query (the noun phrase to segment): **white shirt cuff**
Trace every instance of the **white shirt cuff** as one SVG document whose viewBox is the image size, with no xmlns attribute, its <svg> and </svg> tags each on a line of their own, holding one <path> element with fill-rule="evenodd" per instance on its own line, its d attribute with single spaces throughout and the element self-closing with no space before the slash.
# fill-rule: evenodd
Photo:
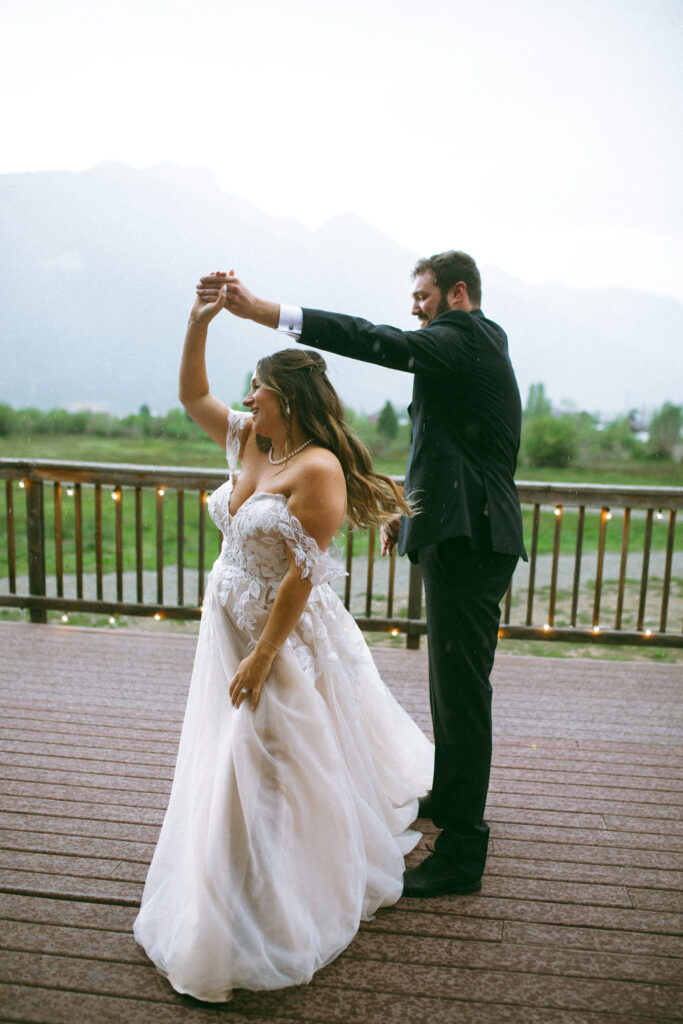
<svg viewBox="0 0 683 1024">
<path fill-rule="evenodd" d="M 301 335 L 303 327 L 303 314 L 302 307 L 280 304 L 280 316 L 277 330 L 287 334 L 291 337 L 298 340 Z"/>
</svg>

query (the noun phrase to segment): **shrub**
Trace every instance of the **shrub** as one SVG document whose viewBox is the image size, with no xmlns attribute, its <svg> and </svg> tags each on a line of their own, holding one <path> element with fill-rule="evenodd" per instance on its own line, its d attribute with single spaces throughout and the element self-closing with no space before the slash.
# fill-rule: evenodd
<svg viewBox="0 0 683 1024">
<path fill-rule="evenodd" d="M 525 424 L 522 442 L 524 454 L 532 467 L 562 467 L 575 460 L 578 449 L 578 429 L 575 417 L 569 416 L 554 417 L 548 413 L 536 416 Z"/>
<path fill-rule="evenodd" d="M 0 436 L 8 436 L 13 432 L 15 416 L 13 409 L 8 404 L 2 403 L 0 406 Z"/>
<path fill-rule="evenodd" d="M 649 448 L 652 455 L 656 458 L 664 458 L 669 459 L 673 458 L 680 437 L 682 417 L 682 407 L 666 402 L 657 414 L 652 418 L 649 429 Z"/>
</svg>

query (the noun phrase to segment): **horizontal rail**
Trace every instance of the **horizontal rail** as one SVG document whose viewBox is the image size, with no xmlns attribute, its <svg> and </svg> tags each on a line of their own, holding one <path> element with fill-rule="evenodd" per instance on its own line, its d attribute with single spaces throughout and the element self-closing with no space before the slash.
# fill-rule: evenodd
<svg viewBox="0 0 683 1024">
<path fill-rule="evenodd" d="M 0 458 L 0 478 L 41 480 L 80 483 L 120 484 L 126 486 L 156 486 L 167 485 L 174 488 L 186 486 L 190 489 L 213 489 L 226 480 L 227 472 L 222 468 L 210 469 L 193 467 L 153 466 L 142 464 L 83 462 L 63 460 L 27 460 L 11 458 Z M 522 503 L 551 505 L 561 499 L 563 505 L 577 507 L 582 505 L 599 506 L 604 505 L 618 507 L 683 509 L 683 487 L 668 487 L 629 485 L 607 485 L 518 481 L 516 485 Z M 402 482 L 403 476 L 393 476 L 394 480 Z"/>
<path fill-rule="evenodd" d="M 653 487 L 634 485 L 552 484 L 518 481 L 516 487 L 522 504 L 539 504 L 544 505 L 561 504 L 566 507 L 579 507 L 583 506 L 598 507 L 660 509 L 683 509 L 683 488 L 669 487 Z"/>
</svg>

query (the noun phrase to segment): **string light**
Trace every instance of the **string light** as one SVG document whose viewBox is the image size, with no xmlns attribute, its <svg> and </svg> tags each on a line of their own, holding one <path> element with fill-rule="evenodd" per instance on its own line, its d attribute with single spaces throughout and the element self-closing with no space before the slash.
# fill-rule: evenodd
<svg viewBox="0 0 683 1024">
<path fill-rule="evenodd" d="M 393 637 L 397 637 L 401 634 L 400 633 L 399 629 L 395 628 L 394 628 L 390 630 L 390 635 Z"/>
<path fill-rule="evenodd" d="M 26 483 L 24 480 L 20 480 L 18 484 L 18 485 L 20 489 L 24 489 L 26 485 Z"/>
<path fill-rule="evenodd" d="M 116 624 L 116 620 L 114 616 L 110 616 L 109 619 L 109 624 L 113 626 L 114 625 Z"/>
<path fill-rule="evenodd" d="M 543 630 L 546 631 L 550 631 L 551 627 L 549 623 L 546 622 L 543 626 Z"/>
<path fill-rule="evenodd" d="M 559 505 L 555 507 L 554 513 L 556 517 L 557 517 L 561 516 L 562 512 L 562 506 Z"/>
<path fill-rule="evenodd" d="M 68 614 L 64 613 L 61 617 L 61 621 L 66 624 L 69 620 Z"/>
<path fill-rule="evenodd" d="M 74 495 L 74 491 L 73 487 L 68 487 L 66 490 L 66 495 L 70 497 Z"/>
<path fill-rule="evenodd" d="M 662 520 L 663 516 L 662 510 L 661 509 L 657 511 L 656 516 L 657 520 Z"/>
<path fill-rule="evenodd" d="M 162 617 L 160 613 L 156 613 L 154 616 L 154 620 L 157 621 L 161 621 Z"/>
<path fill-rule="evenodd" d="M 612 518 L 612 514 L 609 510 L 605 510 L 605 518 L 606 520 L 610 520 Z"/>
<path fill-rule="evenodd" d="M 644 632 L 644 636 L 648 638 L 652 637 L 652 630 L 648 628 Z"/>
<path fill-rule="evenodd" d="M 157 490 L 157 494 L 159 497 L 163 497 L 165 493 L 165 489 L 163 488 L 158 488 Z"/>
<path fill-rule="evenodd" d="M 120 501 L 121 499 L 121 492 L 118 488 L 113 491 L 112 490 L 111 496 L 114 501 Z"/>
<path fill-rule="evenodd" d="M 601 630 L 599 625 L 595 625 L 594 627 L 593 625 L 592 632 L 595 634 L 599 634 Z"/>
</svg>

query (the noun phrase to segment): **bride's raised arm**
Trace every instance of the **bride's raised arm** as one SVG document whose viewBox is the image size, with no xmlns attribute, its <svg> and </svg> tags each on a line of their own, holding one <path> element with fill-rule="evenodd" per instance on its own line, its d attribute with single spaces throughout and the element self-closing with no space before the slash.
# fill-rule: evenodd
<svg viewBox="0 0 683 1024">
<path fill-rule="evenodd" d="M 229 407 L 210 392 L 206 369 L 205 350 L 209 323 L 225 305 L 226 293 L 222 287 L 216 300 L 211 302 L 197 296 L 190 312 L 179 372 L 179 400 L 191 417 L 221 448 L 225 448 Z"/>
</svg>

